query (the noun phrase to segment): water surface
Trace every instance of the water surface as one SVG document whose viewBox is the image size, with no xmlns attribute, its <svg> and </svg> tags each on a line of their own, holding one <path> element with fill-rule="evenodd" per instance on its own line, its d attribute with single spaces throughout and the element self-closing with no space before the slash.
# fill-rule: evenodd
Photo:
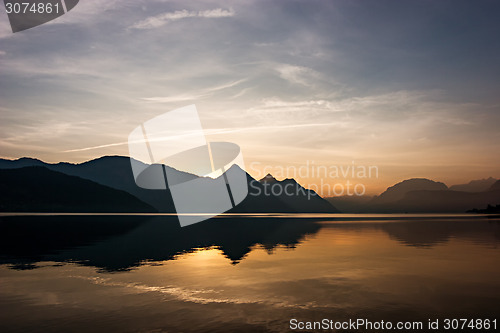
<svg viewBox="0 0 500 333">
<path fill-rule="evenodd" d="M 361 318 L 390 321 L 460 318 L 481 318 L 500 319 L 500 218 L 463 215 L 276 215 L 224 216 L 180 229 L 174 216 L 128 215 L 68 215 L 0 216 L 0 332 L 54 331 L 99 332 L 176 332 L 289 331 L 289 319 L 312 321 L 327 318 L 338 321 Z"/>
</svg>

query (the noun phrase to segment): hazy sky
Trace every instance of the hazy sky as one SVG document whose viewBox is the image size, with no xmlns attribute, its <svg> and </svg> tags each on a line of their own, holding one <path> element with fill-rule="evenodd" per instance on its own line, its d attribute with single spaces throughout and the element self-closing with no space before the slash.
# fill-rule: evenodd
<svg viewBox="0 0 500 333">
<path fill-rule="evenodd" d="M 0 16 L 0 155 L 5 158 L 34 157 L 50 162 L 64 161 L 79 162 L 105 155 L 128 155 L 127 137 L 136 126 L 153 117 L 182 106 L 196 104 L 209 140 L 229 141 L 240 144 L 249 173 L 258 178 L 264 176 L 264 166 L 299 167 L 309 162 L 317 166 L 378 166 L 379 178 L 351 180 L 366 184 L 368 192 L 377 192 L 394 183 L 410 177 L 425 177 L 453 184 L 490 176 L 500 178 L 500 1 L 238 1 L 82 0 L 71 12 L 47 24 L 15 34 L 11 32 L 3 6 Z M 318 177 L 295 177 L 304 184 L 318 183 Z M 343 183 L 346 179 L 329 179 L 325 183 Z"/>
</svg>

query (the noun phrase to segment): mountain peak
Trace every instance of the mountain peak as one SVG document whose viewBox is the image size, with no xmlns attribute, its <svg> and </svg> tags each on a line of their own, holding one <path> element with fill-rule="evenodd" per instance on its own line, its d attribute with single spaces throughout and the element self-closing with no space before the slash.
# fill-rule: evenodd
<svg viewBox="0 0 500 333">
<path fill-rule="evenodd" d="M 477 180 L 473 180 L 466 184 L 462 184 L 454 185 L 450 187 L 450 190 L 456 191 L 471 192 L 481 192 L 489 190 L 492 185 L 498 180 L 492 177 Z"/>
<path fill-rule="evenodd" d="M 17 161 L 33 161 L 40 162 L 40 160 L 36 158 L 28 157 L 20 157 L 22 158 L 18 158 Z"/>
<path fill-rule="evenodd" d="M 230 168 L 226 170 L 226 172 L 232 170 L 230 171 L 237 172 L 245 172 L 245 173 L 247 172 L 243 169 L 237 164 L 232 164 Z"/>
<path fill-rule="evenodd" d="M 35 166 L 41 166 L 45 165 L 45 163 L 35 158 L 27 157 L 23 157 L 15 160 L 1 159 L 0 160 L 0 168 L 3 169 L 8 169 Z"/>
<path fill-rule="evenodd" d="M 278 182 L 269 172 L 266 176 L 259 180 L 259 182 L 264 183 L 273 183 Z"/>
</svg>

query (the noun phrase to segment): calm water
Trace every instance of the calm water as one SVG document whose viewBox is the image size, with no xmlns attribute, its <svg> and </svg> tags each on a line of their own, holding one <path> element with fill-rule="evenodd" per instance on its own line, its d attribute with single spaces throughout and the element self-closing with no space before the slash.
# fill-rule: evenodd
<svg viewBox="0 0 500 333">
<path fill-rule="evenodd" d="M 500 320 L 500 218 L 471 216 L 359 215 L 311 215 L 283 216 L 226 216 L 181 229 L 173 216 L 0 216 L 0 332 L 42 332 L 207 332 L 260 331 L 289 332 L 289 320 L 318 321 L 326 318 L 337 321 L 362 318 L 375 321 L 423 321 L 450 318 L 487 318 Z"/>
</svg>

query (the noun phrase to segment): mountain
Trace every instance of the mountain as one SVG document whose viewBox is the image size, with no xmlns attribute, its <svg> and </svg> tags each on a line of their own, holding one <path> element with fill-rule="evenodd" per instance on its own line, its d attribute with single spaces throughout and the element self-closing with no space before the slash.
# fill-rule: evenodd
<svg viewBox="0 0 500 333">
<path fill-rule="evenodd" d="M 15 212 L 25 211 L 34 212 L 156 212 L 153 207 L 143 202 L 126 192 L 107 187 L 85 179 L 56 172 L 40 166 L 33 166 L 20 168 L 0 170 L 0 211 Z"/>
<path fill-rule="evenodd" d="M 500 184 L 498 181 L 487 190 L 480 192 L 474 192 L 456 191 L 448 189 L 443 183 L 421 178 L 404 180 L 390 187 L 380 195 L 369 200 L 363 198 L 349 197 L 339 197 L 327 198 L 328 201 L 346 213 L 463 213 L 476 207 L 483 207 L 500 203 Z"/>
<path fill-rule="evenodd" d="M 154 207 L 157 211 L 164 212 L 175 212 L 174 206 L 169 190 L 152 190 L 144 189 L 136 185 L 133 175 L 130 163 L 130 158 L 121 156 L 105 156 L 90 161 L 79 164 L 64 163 L 50 164 L 35 159 L 27 158 L 23 158 L 16 160 L 6 160 L 0 159 L 0 169 L 9 169 L 18 168 L 26 166 L 43 166 L 51 170 L 87 179 L 112 188 L 125 191 Z M 172 174 L 177 174 L 176 181 L 188 180 L 198 177 L 193 175 L 189 174 L 170 168 Z M 152 167 L 151 172 L 155 168 L 161 168 L 161 165 L 156 165 Z"/>
<path fill-rule="evenodd" d="M 492 191 L 496 190 L 500 190 L 500 180 L 497 181 L 491 186 L 489 190 Z"/>
<path fill-rule="evenodd" d="M 486 179 L 477 180 L 473 180 L 466 184 L 452 185 L 449 189 L 454 191 L 471 192 L 481 192 L 489 190 L 492 185 L 496 182 L 497 182 L 497 179 L 490 177 Z"/>
<path fill-rule="evenodd" d="M 169 190 L 149 190 L 138 187 L 133 176 L 129 157 L 119 156 L 106 156 L 79 164 L 65 163 L 50 164 L 31 158 L 23 158 L 16 160 L 10 160 L 0 159 L 0 169 L 15 169 L 28 166 L 42 166 L 48 169 L 89 180 L 111 188 L 128 192 L 140 200 L 152 206 L 159 212 L 175 212 L 173 201 Z M 337 212 L 337 210 L 313 191 L 305 189 L 293 180 L 285 180 L 281 185 L 292 184 L 286 188 L 298 194 L 291 197 L 271 195 L 266 195 L 266 185 L 254 179 L 238 166 L 235 165 L 225 172 L 231 179 L 230 173 L 244 173 L 248 183 L 249 195 L 238 205 L 231 212 L 247 213 L 276 212 L 290 213 L 295 212 Z M 165 166 L 168 170 L 170 185 L 196 179 L 198 176 Z M 148 170 L 154 172 L 156 168 L 162 168 L 162 165 L 157 164 L 149 166 Z M 206 178 L 207 183 L 211 178 Z"/>
<path fill-rule="evenodd" d="M 390 205 L 385 208 L 391 208 L 391 211 L 398 212 L 421 213 L 463 213 L 475 207 L 484 207 L 490 204 L 494 204 L 500 202 L 500 190 L 480 192 L 467 192 L 451 191 L 413 191 L 406 194 L 404 198 Z"/>
<path fill-rule="evenodd" d="M 253 213 L 257 212 L 264 213 L 289 213 L 298 212 L 296 210 L 274 196 L 265 196 L 261 194 L 265 191 L 261 183 L 256 180 L 238 166 L 234 165 L 226 172 L 229 178 L 236 176 L 240 176 L 242 172 L 246 178 L 248 186 L 248 194 L 242 202 L 228 212 L 233 213 Z"/>
<path fill-rule="evenodd" d="M 339 211 L 331 204 L 326 200 L 319 196 L 315 191 L 304 188 L 293 179 L 288 178 L 281 181 L 276 180 L 271 174 L 268 174 L 259 181 L 262 188 L 262 194 L 268 197 L 275 197 L 296 211 L 314 213 L 338 213 Z"/>
<path fill-rule="evenodd" d="M 389 188 L 383 193 L 370 202 L 369 207 L 370 212 L 421 213 L 462 213 L 475 207 L 481 207 L 500 202 L 500 190 L 490 190 L 479 192 L 474 192 L 456 191 L 448 189 L 445 184 L 426 179 L 410 179 L 397 184 Z"/>
<path fill-rule="evenodd" d="M 438 182 L 423 178 L 412 178 L 398 183 L 390 187 L 380 195 L 375 197 L 371 200 L 371 204 L 383 204 L 396 201 L 404 198 L 407 193 L 413 191 L 422 191 L 420 190 L 437 191 L 448 190 L 448 187 L 444 183 Z"/>
<path fill-rule="evenodd" d="M 0 159 L 0 169 L 13 169 L 26 167 L 37 166 L 45 166 L 48 164 L 37 159 L 26 157 L 24 157 L 19 159 L 15 160 Z"/>
<path fill-rule="evenodd" d="M 245 199 L 229 212 L 238 213 L 253 213 L 257 212 L 268 213 L 309 213 L 314 212 L 335 213 L 339 211 L 313 191 L 305 189 L 292 179 L 287 179 L 281 182 L 276 180 L 273 186 L 264 179 L 257 181 L 242 169 L 234 164 L 227 172 L 231 179 L 231 174 L 244 173 L 248 184 L 248 194 Z"/>
</svg>

